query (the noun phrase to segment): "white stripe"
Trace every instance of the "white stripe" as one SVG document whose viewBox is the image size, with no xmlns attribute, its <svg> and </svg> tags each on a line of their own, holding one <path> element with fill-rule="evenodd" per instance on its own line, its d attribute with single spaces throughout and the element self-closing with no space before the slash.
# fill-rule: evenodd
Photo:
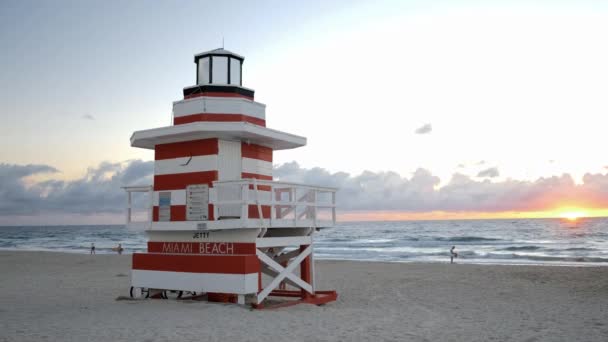
<svg viewBox="0 0 608 342">
<path fill-rule="evenodd" d="M 179 174 L 184 173 L 197 172 L 212 171 L 217 170 L 217 155 L 206 155 L 202 156 L 198 156 L 174 158 L 172 159 L 156 160 L 154 164 L 155 168 L 155 175 Z"/>
<path fill-rule="evenodd" d="M 257 102 L 241 98 L 229 98 L 207 97 L 196 97 L 196 98 L 173 102 L 173 113 L 174 117 L 178 117 L 202 113 L 231 114 L 246 115 L 265 120 L 265 105 Z"/>
<path fill-rule="evenodd" d="M 270 191 L 262 190 L 258 190 L 258 201 L 263 205 L 267 205 L 272 199 L 271 193 Z M 255 194 L 255 190 L 251 189 L 248 192 L 248 199 L 250 203 L 251 204 L 255 204 L 255 198 L 256 200 Z"/>
<path fill-rule="evenodd" d="M 257 159 L 247 158 L 242 158 L 242 173 L 250 173 L 268 176 L 272 176 L 273 166 L 272 162 Z"/>
<path fill-rule="evenodd" d="M 138 287 L 203 292 L 229 293 L 244 294 L 257 293 L 258 287 L 258 273 L 242 274 L 233 274 L 199 273 L 138 270 L 131 270 L 131 286 Z"/>
<path fill-rule="evenodd" d="M 159 191 L 155 191 L 153 195 L 153 205 L 158 207 L 159 203 L 159 193 L 162 192 L 171 192 L 171 205 L 186 205 L 186 193 L 185 189 L 183 190 L 173 190 Z"/>
<path fill-rule="evenodd" d="M 221 242 L 244 243 L 254 243 L 260 231 L 259 229 L 233 229 L 228 230 L 208 232 L 208 236 L 204 237 L 204 242 Z M 196 236 L 190 231 L 148 231 L 148 240 L 152 242 L 199 242 L 203 241 L 200 237 Z"/>
</svg>

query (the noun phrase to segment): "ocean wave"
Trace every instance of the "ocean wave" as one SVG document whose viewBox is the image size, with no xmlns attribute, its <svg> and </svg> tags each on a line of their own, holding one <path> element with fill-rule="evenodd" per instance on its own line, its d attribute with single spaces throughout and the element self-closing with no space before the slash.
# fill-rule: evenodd
<svg viewBox="0 0 608 342">
<path fill-rule="evenodd" d="M 440 237 L 436 238 L 437 241 L 456 242 L 467 242 L 486 241 L 499 241 L 502 239 L 494 238 L 489 238 L 474 236 L 458 236 L 454 237 Z"/>
<path fill-rule="evenodd" d="M 538 250 L 542 248 L 544 248 L 540 246 L 512 246 L 508 247 L 500 249 L 500 250 L 511 251 L 527 251 Z"/>
<path fill-rule="evenodd" d="M 594 248 L 582 247 L 573 247 L 571 248 L 567 248 L 563 250 L 565 251 L 596 251 L 598 250 Z"/>
<path fill-rule="evenodd" d="M 482 259 L 487 259 L 506 260 L 511 259 L 524 260 L 537 261 L 560 262 L 589 263 L 604 263 L 608 262 L 608 258 L 581 256 L 554 256 L 542 254 L 526 254 L 510 253 L 506 254 L 500 253 L 478 253 L 474 252 L 467 256 Z"/>
</svg>

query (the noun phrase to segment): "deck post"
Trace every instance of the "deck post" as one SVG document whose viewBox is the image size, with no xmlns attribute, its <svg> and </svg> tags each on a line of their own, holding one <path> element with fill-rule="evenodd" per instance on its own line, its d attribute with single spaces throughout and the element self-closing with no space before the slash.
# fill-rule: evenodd
<svg viewBox="0 0 608 342">
<path fill-rule="evenodd" d="M 148 216 L 147 228 L 149 228 L 153 219 L 153 215 L 154 199 L 154 194 L 153 187 L 149 187 L 148 192 L 148 201 L 149 203 L 147 216 Z"/>
<path fill-rule="evenodd" d="M 293 224 L 294 227 L 297 227 L 297 205 L 296 188 L 292 186 L 291 188 L 290 186 L 290 197 L 293 213 L 294 213 Z"/>
<path fill-rule="evenodd" d="M 310 254 L 304 258 L 300 265 L 300 271 L 301 275 L 300 278 L 305 282 L 309 284 L 311 284 L 311 277 L 310 270 L 311 272 L 310 263 L 311 258 Z M 311 294 L 306 291 L 305 289 L 301 289 L 301 298 L 303 299 L 307 299 L 311 297 Z M 299 249 L 302 254 L 309 246 L 310 245 L 300 245 Z"/>
<path fill-rule="evenodd" d="M 127 191 L 127 204 L 126 217 L 126 221 L 127 225 L 131 223 L 132 204 L 132 195 L 131 191 Z"/>
</svg>

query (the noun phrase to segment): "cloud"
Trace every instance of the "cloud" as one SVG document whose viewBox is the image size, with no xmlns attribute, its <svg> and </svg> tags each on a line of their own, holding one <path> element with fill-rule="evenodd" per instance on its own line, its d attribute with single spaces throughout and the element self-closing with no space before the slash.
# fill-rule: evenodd
<svg viewBox="0 0 608 342">
<path fill-rule="evenodd" d="M 46 173 L 58 172 L 55 168 L 45 165 L 18 165 L 0 164 L 0 216 L 13 215 L 36 215 L 48 213 L 68 213 L 81 214 L 118 213 L 124 211 L 125 192 L 119 187 L 129 184 L 152 184 L 153 163 L 136 160 L 122 163 L 101 163 L 98 167 L 88 169 L 86 175 L 82 178 L 71 181 L 53 180 L 40 181 L 29 185 L 24 181 L 25 177 Z"/>
<path fill-rule="evenodd" d="M 483 177 L 494 178 L 499 176 L 499 172 L 497 168 L 496 167 L 492 167 L 481 171 L 477 174 L 477 177 Z"/>
<path fill-rule="evenodd" d="M 85 114 L 84 116 L 83 114 L 81 118 L 88 120 L 95 120 L 95 117 L 93 115 L 89 114 Z"/>
<path fill-rule="evenodd" d="M 581 205 L 608 206 L 608 174 L 586 174 L 583 178 L 583 184 L 577 185 L 570 175 L 554 176 L 533 181 L 521 181 L 508 179 L 500 182 L 492 182 L 488 179 L 476 180 L 469 176 L 458 173 L 454 174 L 446 184 L 440 187 L 440 179 L 427 170 L 418 168 L 409 179 L 394 172 L 373 172 L 367 171 L 355 176 L 342 172 L 332 173 L 320 168 L 305 169 L 294 162 L 281 165 L 275 168 L 275 176 L 282 180 L 338 187 L 338 206 L 342 211 L 357 210 L 397 210 L 409 212 L 444 211 L 500 212 L 511 211 L 539 211 L 551 209 L 563 203 L 575 203 Z M 486 170 L 489 177 L 499 172 L 493 168 Z"/>
<path fill-rule="evenodd" d="M 32 205 L 36 205 L 40 202 L 41 192 L 37 191 L 29 191 L 24 184 L 24 179 L 30 176 L 42 174 L 54 173 L 58 171 L 54 168 L 46 165 L 12 165 L 2 163 L 0 166 L 0 215 L 8 215 L 29 212 L 28 208 Z"/>
<path fill-rule="evenodd" d="M 381 172 L 365 171 L 356 175 L 343 172 L 330 172 L 322 168 L 303 168 L 295 162 L 274 166 L 274 177 L 278 180 L 339 188 L 337 199 L 340 212 L 375 211 L 394 211 L 418 213 L 435 211 L 452 212 L 473 212 L 538 211 L 553 209 L 561 203 L 574 203 L 582 206 L 589 205 L 596 207 L 608 207 L 608 174 L 585 174 L 582 184 L 576 184 L 570 175 L 555 176 L 529 181 L 508 180 L 493 182 L 486 178 L 480 180 L 457 172 L 443 186 L 440 179 L 427 170 L 420 168 L 406 178 L 393 171 Z M 93 168 L 88 169 L 84 177 L 70 181 L 52 179 L 38 182 L 26 181 L 27 177 L 58 172 L 55 168 L 45 165 L 20 165 L 0 164 L 0 222 L 10 222 L 13 217 L 57 217 L 61 215 L 69 215 L 83 217 L 102 217 L 106 215 L 121 217 L 124 209 L 125 195 L 120 186 L 135 184 L 152 184 L 153 161 L 132 160 L 120 163 L 104 162 Z M 492 168 L 481 172 L 482 177 L 492 177 L 498 174 L 498 170 Z"/>
<path fill-rule="evenodd" d="M 416 129 L 415 132 L 417 134 L 428 134 L 432 132 L 432 125 L 429 123 L 426 124 Z"/>
</svg>

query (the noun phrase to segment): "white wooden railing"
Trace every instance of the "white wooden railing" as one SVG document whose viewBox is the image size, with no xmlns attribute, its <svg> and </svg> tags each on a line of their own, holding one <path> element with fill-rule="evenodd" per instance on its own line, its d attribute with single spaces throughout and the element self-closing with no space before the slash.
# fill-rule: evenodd
<svg viewBox="0 0 608 342">
<path fill-rule="evenodd" d="M 263 224 L 269 227 L 326 227 L 335 225 L 336 219 L 336 188 L 315 186 L 288 182 L 259 180 L 253 179 L 244 179 L 231 181 L 217 181 L 213 183 L 216 195 L 211 202 L 214 206 L 214 216 L 216 220 L 229 219 L 244 219 L 255 220 L 264 217 Z M 250 206 L 255 206 L 255 215 L 250 215 Z"/>
<path fill-rule="evenodd" d="M 150 184 L 145 186 L 125 186 L 121 187 L 126 191 L 127 196 L 126 213 L 126 226 L 128 229 L 139 230 L 145 230 L 149 229 L 152 221 L 153 205 L 153 188 Z M 146 207 L 140 209 L 146 212 L 146 220 L 134 220 L 133 215 L 134 214 L 133 199 L 132 197 L 133 193 L 145 193 L 147 196 L 147 200 Z"/>
<path fill-rule="evenodd" d="M 126 228 L 138 230 L 159 229 L 163 230 L 172 229 L 190 230 L 195 229 L 226 229 L 238 227 L 250 228 L 327 227 L 334 226 L 336 221 L 336 189 L 332 188 L 277 181 L 271 181 L 251 179 L 243 179 L 230 181 L 215 181 L 209 191 L 209 204 L 213 205 L 214 221 L 175 221 L 169 226 L 164 222 L 152 222 L 154 199 L 153 186 L 124 186 L 127 195 L 126 216 Z M 146 219 L 134 220 L 133 193 L 143 193 L 147 194 L 146 206 L 136 212 L 140 214 L 145 212 Z M 155 223 L 162 227 L 155 228 Z"/>
</svg>

